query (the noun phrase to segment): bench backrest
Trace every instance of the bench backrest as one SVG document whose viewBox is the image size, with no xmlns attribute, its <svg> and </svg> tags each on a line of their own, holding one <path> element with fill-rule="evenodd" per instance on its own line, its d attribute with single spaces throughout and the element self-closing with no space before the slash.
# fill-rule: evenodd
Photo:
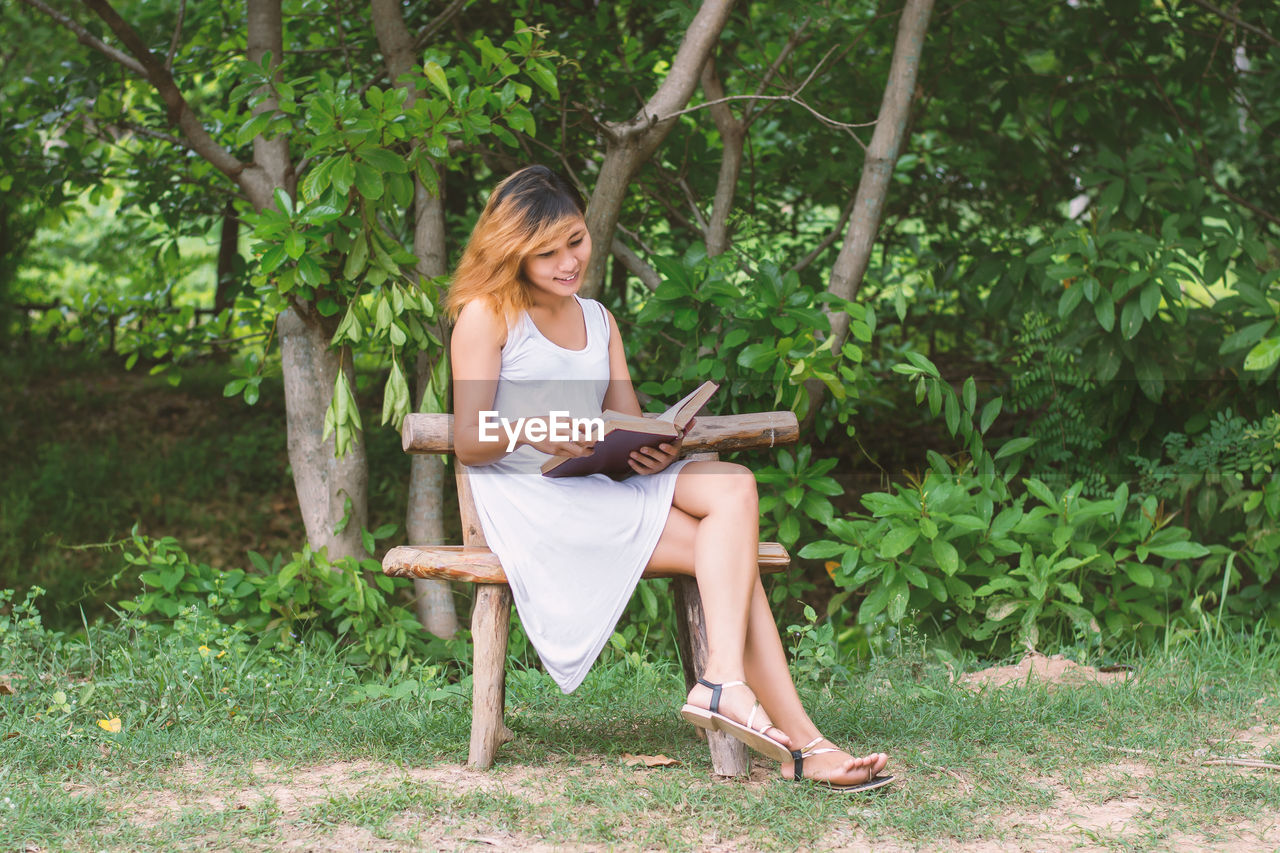
<svg viewBox="0 0 1280 853">
<path fill-rule="evenodd" d="M 682 445 L 685 455 L 772 447 L 796 443 L 799 433 L 798 422 L 794 413 L 790 410 L 722 416 L 698 416 Z M 415 413 L 406 416 L 402 426 L 402 447 L 406 452 L 449 454 L 453 452 L 452 414 Z M 487 546 L 474 504 L 467 466 L 457 464 L 456 479 L 464 546 Z"/>
</svg>

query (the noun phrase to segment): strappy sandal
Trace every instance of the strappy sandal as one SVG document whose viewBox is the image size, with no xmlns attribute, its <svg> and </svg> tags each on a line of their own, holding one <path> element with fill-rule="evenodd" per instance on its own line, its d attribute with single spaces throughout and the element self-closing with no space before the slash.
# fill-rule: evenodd
<svg viewBox="0 0 1280 853">
<path fill-rule="evenodd" d="M 794 775 L 792 781 L 807 781 L 815 786 L 827 788 L 834 791 L 844 793 L 851 793 L 869 791 L 888 785 L 895 778 L 892 776 L 878 775 L 863 783 L 851 785 L 842 785 L 822 780 L 811 779 L 805 780 L 803 776 L 803 759 L 816 755 L 842 751 L 832 747 L 814 749 L 812 748 L 826 739 L 821 735 L 800 749 L 791 752 L 790 757 L 794 762 Z"/>
<path fill-rule="evenodd" d="M 780 762 L 790 760 L 794 755 L 788 746 L 764 733 L 770 728 L 777 728 L 766 722 L 760 729 L 753 725 L 762 707 L 757 700 L 744 724 L 719 712 L 719 704 L 722 691 L 727 688 L 747 685 L 742 681 L 714 683 L 698 677 L 698 683 L 711 689 L 712 695 L 709 708 L 701 708 L 687 703 L 682 707 L 681 714 L 683 718 L 694 725 L 707 730 L 724 732 L 757 751 Z"/>
</svg>

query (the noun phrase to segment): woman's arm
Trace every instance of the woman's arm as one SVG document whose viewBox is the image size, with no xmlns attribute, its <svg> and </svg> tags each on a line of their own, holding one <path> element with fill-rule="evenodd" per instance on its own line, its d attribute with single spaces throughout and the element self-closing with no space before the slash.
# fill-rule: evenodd
<svg viewBox="0 0 1280 853">
<path fill-rule="evenodd" d="M 501 361 L 501 349 L 506 337 L 506 326 L 499 314 L 478 302 L 468 302 L 459 314 L 451 336 L 451 366 L 453 378 L 454 418 L 454 450 L 459 461 L 470 466 L 489 464 L 507 454 L 503 442 L 482 442 L 479 438 L 480 411 L 493 410 Z"/>
<path fill-rule="evenodd" d="M 609 328 L 609 361 L 610 381 L 601 408 L 641 417 L 642 411 L 632 383 L 619 330 L 613 315 L 606 310 Z"/>
<path fill-rule="evenodd" d="M 642 411 L 632 383 L 619 330 L 610 312 L 608 316 L 610 332 L 609 347 L 610 382 L 601 408 L 638 416 L 642 415 Z M 653 474 L 664 469 L 679 457 L 682 438 L 668 443 L 664 443 L 655 448 L 646 447 L 632 453 L 628 461 L 633 471 L 640 474 Z"/>
</svg>

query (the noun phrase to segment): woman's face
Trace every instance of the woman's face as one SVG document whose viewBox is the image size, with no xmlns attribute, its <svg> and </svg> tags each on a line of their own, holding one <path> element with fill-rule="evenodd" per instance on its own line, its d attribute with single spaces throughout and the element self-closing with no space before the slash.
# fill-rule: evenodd
<svg viewBox="0 0 1280 853">
<path fill-rule="evenodd" d="M 591 249 L 591 240 L 584 221 L 580 217 L 564 237 L 546 249 L 525 259 L 522 268 L 525 279 L 537 290 L 550 295 L 565 297 L 573 295 L 578 291 L 590 257 Z"/>
</svg>

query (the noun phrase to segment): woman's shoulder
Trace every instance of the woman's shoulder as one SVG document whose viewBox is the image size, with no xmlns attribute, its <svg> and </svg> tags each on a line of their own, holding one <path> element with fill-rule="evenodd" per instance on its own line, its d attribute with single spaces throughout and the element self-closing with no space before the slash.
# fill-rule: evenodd
<svg viewBox="0 0 1280 853">
<path fill-rule="evenodd" d="M 491 342 L 500 348 L 505 345 L 508 333 L 508 323 L 500 310 L 486 300 L 474 299 L 463 305 L 458 314 L 454 324 L 453 336 L 456 340 L 460 336 L 468 342 L 477 343 Z"/>
<path fill-rule="evenodd" d="M 605 328 L 611 332 L 616 327 L 616 323 L 611 312 L 601 302 L 588 297 L 576 296 L 582 308 L 585 317 L 592 319 L 598 318 L 603 321 Z"/>
</svg>

